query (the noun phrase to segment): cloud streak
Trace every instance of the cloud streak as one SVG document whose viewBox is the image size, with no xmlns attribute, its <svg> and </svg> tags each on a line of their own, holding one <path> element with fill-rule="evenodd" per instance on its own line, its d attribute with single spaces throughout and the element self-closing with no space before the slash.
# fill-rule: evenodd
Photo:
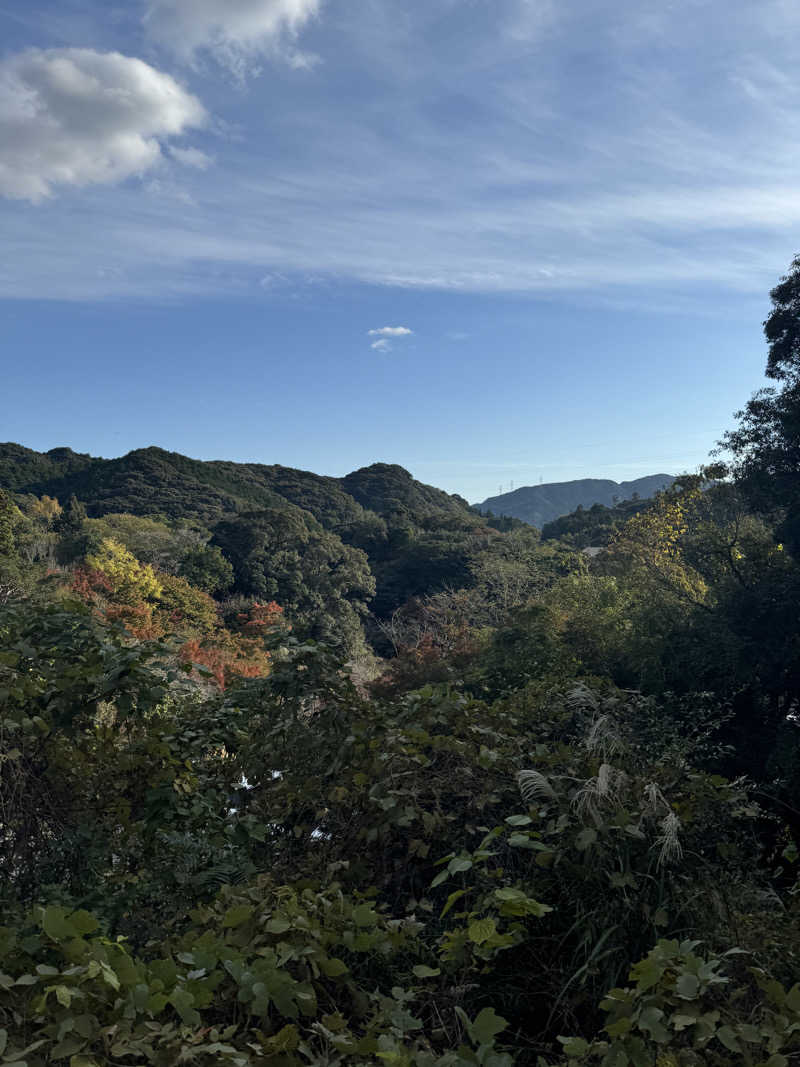
<svg viewBox="0 0 800 1067">
<path fill-rule="evenodd" d="M 294 288 L 306 278 L 454 292 L 611 294 L 623 301 L 645 289 L 665 300 L 709 286 L 759 294 L 794 252 L 800 220 L 800 93 L 793 56 L 800 20 L 784 0 L 724 20 L 722 3 L 586 0 L 567 5 L 521 0 L 470 3 L 436 0 L 424 7 L 393 0 L 360 0 L 321 8 L 312 0 L 150 0 L 149 34 L 192 63 L 198 80 L 208 76 L 201 57 L 239 55 L 247 63 L 294 46 L 303 30 L 325 61 L 310 78 L 295 79 L 282 68 L 269 68 L 246 92 L 214 90 L 214 110 L 225 133 L 214 147 L 214 169 L 208 169 L 208 152 L 171 143 L 199 117 L 188 112 L 170 127 L 143 123 L 139 106 L 131 109 L 129 141 L 103 132 L 127 127 L 118 116 L 92 129 L 66 108 L 53 140 L 75 165 L 59 171 L 45 133 L 55 102 L 30 117 L 36 149 L 15 158 L 17 138 L 2 133 L 22 182 L 14 194 L 6 171 L 5 194 L 40 198 L 61 185 L 96 185 L 89 193 L 74 192 L 69 213 L 15 213 L 17 205 L 0 205 L 0 224 L 12 253 L 0 269 L 0 294 L 102 299 L 115 290 L 126 295 L 263 290 L 259 279 L 282 277 Z M 100 187 L 162 164 L 168 155 L 180 165 L 181 211 L 166 196 L 143 198 L 138 186 Z M 27 97 L 0 89 L 0 125 Z M 375 332 L 370 343 L 403 337 Z M 117 146 L 138 145 L 131 156 Z M 205 99 L 213 83 L 200 82 Z"/>
</svg>

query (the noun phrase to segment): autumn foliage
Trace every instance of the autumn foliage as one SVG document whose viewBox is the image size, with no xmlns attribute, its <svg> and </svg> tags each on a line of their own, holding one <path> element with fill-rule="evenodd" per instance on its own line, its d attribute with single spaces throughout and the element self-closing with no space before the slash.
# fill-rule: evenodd
<svg viewBox="0 0 800 1067">
<path fill-rule="evenodd" d="M 270 668 L 270 656 L 265 647 L 266 639 L 288 629 L 282 608 L 274 601 L 264 604 L 253 604 L 249 611 L 237 616 L 238 632 L 222 629 L 204 639 L 194 638 L 185 644 L 181 650 L 181 655 L 184 660 L 208 670 L 220 688 L 224 689 L 236 678 L 266 677 Z"/>
</svg>

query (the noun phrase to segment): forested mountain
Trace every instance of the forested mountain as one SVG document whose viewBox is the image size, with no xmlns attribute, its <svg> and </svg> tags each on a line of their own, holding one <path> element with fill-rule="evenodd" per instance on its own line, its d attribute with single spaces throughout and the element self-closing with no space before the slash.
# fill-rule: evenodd
<svg viewBox="0 0 800 1067">
<path fill-rule="evenodd" d="M 673 483 L 675 477 L 662 473 L 620 483 L 603 479 L 586 479 L 522 487 L 504 494 L 488 498 L 477 506 L 482 513 L 492 512 L 495 516 L 505 515 L 517 518 L 539 528 L 545 524 L 581 508 L 587 508 L 599 504 L 609 507 L 635 496 L 646 499 Z"/>
<path fill-rule="evenodd" d="M 199 538 L 221 549 L 233 567 L 233 593 L 272 598 L 294 612 L 295 622 L 316 620 L 311 630 L 318 636 L 335 626 L 348 642 L 354 642 L 370 603 L 373 614 L 382 619 L 413 596 L 436 592 L 446 586 L 469 584 L 471 560 L 493 537 L 488 525 L 463 499 L 418 482 L 401 466 L 377 463 L 338 479 L 280 466 L 196 460 L 151 446 L 111 460 L 88 457 L 61 447 L 43 455 L 16 444 L 0 445 L 0 486 L 14 491 L 20 498 L 45 496 L 64 503 L 75 496 L 91 520 L 116 515 L 147 517 L 167 525 L 193 528 Z"/>
<path fill-rule="evenodd" d="M 340 479 L 261 465 L 199 462 L 151 448 L 106 462 L 62 449 L 43 455 L 9 444 L 0 457 L 0 683 L 0 1061 L 10 1067 L 369 1067 L 795 1067 L 800 1055 L 800 257 L 772 295 L 767 372 L 777 385 L 754 396 L 725 440 L 729 460 L 678 478 L 652 497 L 577 510 L 538 529 L 517 521 L 480 517 L 461 500 L 418 483 L 402 468 L 378 463 Z M 579 551 L 586 540 L 606 546 L 595 558 Z"/>
</svg>

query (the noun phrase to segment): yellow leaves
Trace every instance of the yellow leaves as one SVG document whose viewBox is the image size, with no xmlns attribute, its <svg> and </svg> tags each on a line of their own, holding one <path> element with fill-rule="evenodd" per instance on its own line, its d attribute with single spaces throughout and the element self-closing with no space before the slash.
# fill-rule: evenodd
<svg viewBox="0 0 800 1067">
<path fill-rule="evenodd" d="M 133 554 L 118 542 L 111 538 L 104 538 L 99 549 L 96 553 L 87 556 L 87 564 L 92 568 L 102 572 L 111 583 L 115 600 L 127 604 L 136 604 L 150 600 L 158 600 L 161 596 L 163 587 L 151 566 L 140 563 Z"/>
<path fill-rule="evenodd" d="M 667 587 L 683 599 L 696 603 L 704 602 L 708 594 L 708 586 L 700 574 L 685 560 L 682 543 L 691 526 L 696 523 L 698 510 L 703 501 L 700 488 L 684 489 L 680 494 L 669 492 L 658 495 L 652 505 L 631 518 L 620 531 L 611 546 L 615 553 L 638 565 L 645 573 Z"/>
<path fill-rule="evenodd" d="M 31 516 L 40 520 L 49 525 L 60 516 L 63 510 L 57 499 L 44 495 L 30 506 L 29 512 Z"/>
</svg>

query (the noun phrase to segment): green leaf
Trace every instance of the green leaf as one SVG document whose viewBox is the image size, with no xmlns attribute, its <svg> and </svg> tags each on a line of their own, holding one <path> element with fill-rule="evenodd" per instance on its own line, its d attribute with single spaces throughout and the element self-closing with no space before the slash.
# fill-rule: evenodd
<svg viewBox="0 0 800 1067">
<path fill-rule="evenodd" d="M 497 1034 L 506 1029 L 509 1024 L 505 1019 L 497 1015 L 493 1008 L 489 1007 L 482 1010 L 468 1028 L 473 1042 L 480 1045 L 491 1044 Z"/>
<path fill-rule="evenodd" d="M 265 927 L 266 931 L 273 934 L 281 934 L 286 932 L 291 928 L 291 924 L 287 919 L 277 917 L 270 920 Z"/>
<path fill-rule="evenodd" d="M 559 1036 L 557 1039 L 562 1045 L 565 1054 L 571 1058 L 581 1059 L 587 1055 L 589 1048 L 587 1041 L 582 1038 L 576 1037 L 565 1037 Z"/>
<path fill-rule="evenodd" d="M 725 1047 L 734 1052 L 741 1052 L 741 1047 L 738 1042 L 736 1034 L 732 1028 L 726 1025 L 719 1028 L 716 1033 L 716 1037 Z"/>
<path fill-rule="evenodd" d="M 465 857 L 456 857 L 449 863 L 448 868 L 449 873 L 454 874 L 466 872 L 472 868 L 474 862 L 470 859 Z"/>
<path fill-rule="evenodd" d="M 471 941 L 479 945 L 484 943 L 494 937 L 497 932 L 495 920 L 490 918 L 484 918 L 471 923 L 468 930 L 468 935 Z"/>
<path fill-rule="evenodd" d="M 4 1053 L 7 1045 L 8 1037 L 8 1033 L 6 1029 L 0 1027 L 0 1056 Z"/>
<path fill-rule="evenodd" d="M 61 985 L 56 985 L 55 990 L 56 996 L 58 1003 L 65 1007 L 70 1007 L 72 996 L 71 990 L 67 986 Z"/>
<path fill-rule="evenodd" d="M 318 964 L 320 969 L 325 976 L 331 978 L 340 976 L 348 972 L 348 967 L 343 961 L 337 958 L 319 959 Z"/>
<path fill-rule="evenodd" d="M 361 904 L 354 908 L 352 914 L 353 920 L 357 926 L 362 927 L 374 926 L 377 921 L 377 916 L 375 912 L 369 905 Z"/>
<path fill-rule="evenodd" d="M 42 928 L 49 938 L 55 941 L 63 941 L 77 936 L 77 930 L 66 918 L 66 913 L 62 907 L 52 906 L 44 909 L 41 921 Z"/>
<path fill-rule="evenodd" d="M 676 994 L 683 999 L 688 1000 L 692 1000 L 697 997 L 700 987 L 700 982 L 696 976 L 688 973 L 682 973 L 676 982 L 675 987 Z"/>
<path fill-rule="evenodd" d="M 654 1006 L 650 1006 L 643 1009 L 639 1015 L 638 1022 L 640 1029 L 648 1031 L 655 1042 L 659 1043 L 666 1043 L 669 1039 L 669 1035 L 663 1024 L 664 1012 L 660 1009 Z"/>
<path fill-rule="evenodd" d="M 120 989 L 120 983 L 119 978 L 114 970 L 110 966 L 105 963 L 101 963 L 101 970 L 103 981 L 117 991 Z"/>
<path fill-rule="evenodd" d="M 533 821 L 530 816 L 521 814 L 507 817 L 505 821 L 508 825 L 516 827 L 530 825 Z"/>
<path fill-rule="evenodd" d="M 441 970 L 438 968 L 432 968 L 426 965 L 414 965 L 413 972 L 416 977 L 421 978 L 435 977 L 441 975 Z"/>
<path fill-rule="evenodd" d="M 222 925 L 224 930 L 238 927 L 250 919 L 253 915 L 254 910 L 252 905 L 244 904 L 230 907 L 225 914 Z"/>
<path fill-rule="evenodd" d="M 50 1056 L 54 1059 L 60 1059 L 78 1053 L 85 1045 L 85 1041 L 81 1038 L 77 1037 L 67 1036 L 50 1050 Z"/>
<path fill-rule="evenodd" d="M 788 992 L 786 998 L 786 1006 L 792 1011 L 796 1013 L 800 1013 L 800 984 L 794 984 Z"/>
<path fill-rule="evenodd" d="M 73 1055 L 70 1060 L 70 1067 L 99 1067 L 96 1060 L 82 1055 Z"/>
<path fill-rule="evenodd" d="M 508 842 L 510 847 L 524 848 L 532 850 L 540 850 L 547 848 L 541 842 L 532 840 L 527 832 L 519 831 L 510 835 Z"/>
<path fill-rule="evenodd" d="M 170 999 L 184 1023 L 190 1026 L 198 1026 L 200 1022 L 200 1015 L 194 1008 L 194 998 L 186 989 L 178 988 L 172 992 Z"/>
<path fill-rule="evenodd" d="M 451 909 L 458 900 L 467 894 L 468 890 L 463 889 L 459 889 L 450 894 L 445 905 L 440 914 L 440 918 L 443 918 Z"/>
<path fill-rule="evenodd" d="M 266 1044 L 266 1048 L 270 1056 L 285 1052 L 292 1052 L 298 1049 L 300 1041 L 300 1036 L 297 1027 L 293 1024 L 288 1024 L 281 1029 L 278 1033 L 267 1039 Z"/>
<path fill-rule="evenodd" d="M 95 917 L 87 911 L 83 910 L 78 910 L 69 915 L 69 922 L 80 936 L 84 936 L 95 932 L 99 927 L 99 923 Z"/>
</svg>

